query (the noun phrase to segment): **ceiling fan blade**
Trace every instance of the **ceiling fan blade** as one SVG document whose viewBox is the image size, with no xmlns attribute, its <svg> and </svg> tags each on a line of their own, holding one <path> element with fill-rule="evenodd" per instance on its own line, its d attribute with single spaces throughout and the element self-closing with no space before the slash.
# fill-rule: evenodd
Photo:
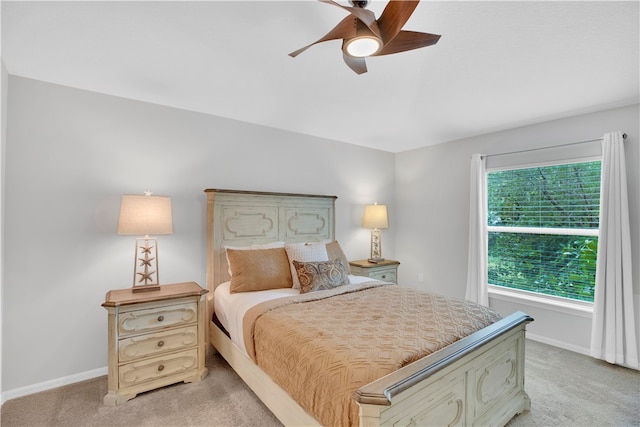
<svg viewBox="0 0 640 427">
<path fill-rule="evenodd" d="M 356 34 L 356 18 L 352 16 L 347 16 L 330 31 L 323 37 L 316 41 L 293 52 L 289 53 L 289 56 L 296 58 L 295 57 L 310 47 L 316 44 L 327 41 L 332 40 L 348 38 L 354 37 Z"/>
<path fill-rule="evenodd" d="M 365 63 L 365 58 L 361 57 L 357 57 L 359 58 L 349 56 L 343 53 L 343 57 L 344 61 L 352 70 L 358 74 L 362 74 L 367 72 L 366 61 Z"/>
<path fill-rule="evenodd" d="M 373 12 L 367 9 L 358 7 L 352 7 L 344 6 L 332 0 L 318 0 L 321 2 L 334 5 L 349 12 L 351 14 L 363 22 L 376 36 L 381 37 L 381 33 L 376 20 Z"/>
<path fill-rule="evenodd" d="M 391 0 L 388 3 L 378 21 L 378 27 L 379 27 L 382 39 L 385 44 L 392 40 L 397 35 L 408 20 L 420 1 L 403 1 Z"/>
<path fill-rule="evenodd" d="M 379 56 L 397 53 L 416 49 L 436 44 L 441 36 L 433 34 L 410 31 L 400 31 L 389 43 L 385 44 L 381 50 L 373 55 L 371 56 Z"/>
</svg>

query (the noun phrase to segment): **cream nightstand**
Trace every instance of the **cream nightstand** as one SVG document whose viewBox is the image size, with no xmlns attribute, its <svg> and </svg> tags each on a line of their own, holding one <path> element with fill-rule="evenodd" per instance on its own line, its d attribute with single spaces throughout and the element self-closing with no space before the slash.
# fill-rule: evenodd
<svg viewBox="0 0 640 427">
<path fill-rule="evenodd" d="M 109 291 L 102 306 L 108 311 L 108 392 L 104 397 L 104 404 L 114 406 L 133 398 L 139 393 L 178 382 L 198 382 L 205 378 L 208 373 L 205 363 L 206 326 L 205 321 L 205 294 L 209 291 L 202 289 L 195 281 L 161 286 L 160 290 L 145 292 L 133 293 L 131 288 Z"/>
<path fill-rule="evenodd" d="M 364 276 L 379 280 L 395 283 L 397 283 L 397 269 L 400 262 L 393 260 L 384 260 L 377 263 L 372 263 L 366 260 L 350 261 L 350 271 L 352 275 Z"/>
</svg>

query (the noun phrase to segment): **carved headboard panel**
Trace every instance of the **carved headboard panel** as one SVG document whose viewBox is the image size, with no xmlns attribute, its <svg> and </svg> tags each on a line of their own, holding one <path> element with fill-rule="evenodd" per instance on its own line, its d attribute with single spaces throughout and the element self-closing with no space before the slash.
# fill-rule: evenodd
<svg viewBox="0 0 640 427">
<path fill-rule="evenodd" d="M 204 191 L 207 196 L 207 288 L 212 296 L 215 287 L 229 279 L 228 269 L 224 246 L 248 246 L 254 244 L 262 244 L 275 241 L 296 242 L 335 240 L 335 204 L 336 196 L 328 196 L 241 191 L 214 189 L 208 189 Z"/>
</svg>

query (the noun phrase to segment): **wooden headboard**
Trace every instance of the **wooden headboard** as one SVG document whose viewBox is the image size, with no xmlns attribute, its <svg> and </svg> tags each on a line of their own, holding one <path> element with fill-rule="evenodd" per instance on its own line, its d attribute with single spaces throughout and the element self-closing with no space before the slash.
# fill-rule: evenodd
<svg viewBox="0 0 640 427">
<path fill-rule="evenodd" d="M 335 240 L 335 196 L 312 195 L 213 189 L 206 189 L 207 203 L 207 288 L 211 297 L 216 286 L 230 279 L 224 246 L 248 246 L 254 244 L 262 244 L 276 241 L 297 242 Z"/>
</svg>

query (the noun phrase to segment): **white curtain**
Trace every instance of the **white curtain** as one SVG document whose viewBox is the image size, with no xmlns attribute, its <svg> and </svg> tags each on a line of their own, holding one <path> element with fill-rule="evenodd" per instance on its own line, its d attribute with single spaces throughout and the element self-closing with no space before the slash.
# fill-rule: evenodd
<svg viewBox="0 0 640 427">
<path fill-rule="evenodd" d="M 620 132 L 606 134 L 603 138 L 603 146 L 600 209 L 600 232 L 599 236 L 591 346 L 591 355 L 596 358 L 638 369 L 638 352 L 636 338 L 632 283 L 632 262 L 627 187 L 623 137 Z"/>
<path fill-rule="evenodd" d="M 470 192 L 469 234 L 468 269 L 466 299 L 488 306 L 487 263 L 487 223 L 486 206 L 487 202 L 486 175 L 486 165 L 485 156 L 481 154 L 473 154 L 471 161 Z"/>
</svg>

